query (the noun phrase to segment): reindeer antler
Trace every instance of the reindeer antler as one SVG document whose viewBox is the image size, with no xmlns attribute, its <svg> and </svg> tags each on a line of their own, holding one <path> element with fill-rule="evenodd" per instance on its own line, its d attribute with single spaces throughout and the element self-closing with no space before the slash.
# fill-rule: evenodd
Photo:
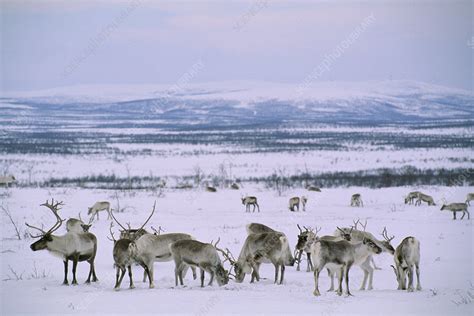
<svg viewBox="0 0 474 316">
<path fill-rule="evenodd" d="M 322 227 L 319 227 L 319 229 L 316 227 L 314 234 L 317 235 L 322 229 Z"/>
<path fill-rule="evenodd" d="M 360 225 L 363 227 L 364 233 L 366 231 L 367 221 L 367 219 L 366 219 L 364 224 L 363 224 L 360 222 L 359 221 Z"/>
<path fill-rule="evenodd" d="M 125 231 L 127 231 L 127 228 L 126 228 L 117 220 L 113 214 L 113 208 L 112 210 L 111 208 L 110 213 L 114 221 Z"/>
<path fill-rule="evenodd" d="M 388 237 L 387 230 L 385 226 L 384 228 L 381 235 L 382 235 L 384 239 L 388 242 L 389 242 L 394 239 L 395 236 Z"/>
<path fill-rule="evenodd" d="M 357 230 L 357 227 L 360 222 L 360 219 L 359 219 L 356 221 L 353 220 L 354 225 L 352 226 L 350 226 Z"/>
<path fill-rule="evenodd" d="M 115 244 L 116 240 L 114 236 L 114 234 L 112 230 L 113 226 L 113 222 L 110 222 L 110 224 L 109 231 L 112 238 L 109 238 L 109 236 L 107 236 L 107 240 L 108 238 L 109 240 L 114 242 Z"/>
<path fill-rule="evenodd" d="M 220 237 L 218 237 L 218 239 L 214 245 L 213 240 L 211 240 L 211 245 L 213 245 L 216 249 L 217 247 L 217 245 L 220 241 Z"/>
<path fill-rule="evenodd" d="M 297 226 L 300 232 L 301 235 L 302 231 L 302 230 L 299 224 L 297 224 Z"/>
<path fill-rule="evenodd" d="M 229 262 L 233 267 L 236 263 L 236 261 L 234 257 L 228 248 L 225 249 L 225 251 L 215 246 L 214 246 L 217 251 L 221 252 L 225 259 L 224 262 L 229 261 Z"/>
<path fill-rule="evenodd" d="M 41 234 L 34 236 L 31 234 L 29 235 L 33 238 L 38 238 L 43 236 L 47 234 L 50 234 L 57 230 L 62 224 L 64 220 L 59 216 L 58 211 L 60 210 L 60 206 L 63 206 L 64 204 L 62 201 L 58 202 L 59 201 L 54 202 L 54 198 L 49 204 L 48 200 L 44 203 L 39 206 L 44 206 L 51 210 L 51 212 L 55 215 L 56 219 L 56 223 L 47 231 L 45 232 L 44 230 L 34 226 L 30 225 L 29 224 L 25 222 L 25 225 L 29 227 L 30 228 L 35 229 L 41 231 Z"/>
<path fill-rule="evenodd" d="M 152 217 L 155 211 L 156 204 L 156 200 L 155 200 L 152 211 L 150 215 L 145 222 L 139 229 L 139 230 L 143 229 L 148 222 Z"/>
<path fill-rule="evenodd" d="M 151 228 L 154 232 L 155 234 L 160 235 L 160 232 L 165 231 L 160 225 L 158 228 L 159 229 L 155 229 L 152 225 Z"/>
</svg>

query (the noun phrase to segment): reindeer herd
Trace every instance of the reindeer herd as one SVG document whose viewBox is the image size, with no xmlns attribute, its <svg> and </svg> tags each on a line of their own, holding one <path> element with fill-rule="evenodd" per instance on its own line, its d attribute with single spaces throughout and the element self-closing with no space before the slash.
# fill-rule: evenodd
<svg viewBox="0 0 474 316">
<path fill-rule="evenodd" d="M 247 234 L 239 255 L 236 260 L 228 248 L 219 248 L 220 237 L 215 243 L 198 241 L 194 236 L 186 233 L 161 233 L 161 229 L 148 232 L 145 227 L 155 213 L 156 201 L 153 207 L 151 213 L 142 225 L 137 228 L 126 227 L 116 219 L 108 202 L 96 202 L 89 210 L 90 219 L 87 224 L 81 219 L 71 218 L 66 221 L 66 234 L 61 236 L 54 234 L 62 225 L 65 220 L 58 214 L 64 203 L 53 200 L 40 204 L 52 212 L 57 222 L 48 230 L 25 223 L 30 229 L 38 231 L 37 235 L 30 234 L 32 238 L 39 239 L 29 246 L 34 251 L 45 249 L 64 261 L 64 284 L 68 284 L 68 263 L 72 261 L 72 285 L 77 284 L 76 272 L 78 263 L 85 261 L 90 265 L 89 273 L 86 283 L 99 281 L 96 274 L 94 261 L 97 253 L 97 237 L 89 231 L 94 220 L 100 211 L 107 211 L 110 221 L 110 240 L 114 242 L 112 254 L 117 275 L 114 290 L 119 290 L 123 279 L 128 271 L 130 289 L 134 288 L 132 266 L 139 265 L 144 269 L 143 283 L 148 280 L 149 288 L 154 288 L 154 263 L 174 261 L 175 267 L 174 274 L 176 287 L 183 286 L 186 273 L 191 268 L 193 277 L 197 280 L 197 268 L 200 272 L 200 286 L 205 287 L 205 274 L 209 275 L 209 287 L 216 279 L 218 286 L 227 285 L 231 279 L 240 284 L 249 274 L 251 283 L 261 281 L 260 269 L 261 263 L 271 263 L 274 267 L 274 284 L 284 284 L 286 267 L 296 265 L 296 270 L 300 271 L 302 256 L 306 253 L 307 263 L 306 272 L 313 272 L 314 280 L 313 295 L 320 296 L 319 279 L 322 271 L 327 270 L 331 283 L 329 291 L 334 291 L 341 296 L 344 283 L 346 295 L 351 295 L 349 284 L 351 267 L 357 266 L 363 271 L 364 277 L 359 290 L 373 290 L 374 271 L 379 269 L 375 264 L 374 257 L 382 253 L 393 255 L 394 261 L 393 268 L 398 289 L 410 291 L 421 290 L 420 277 L 420 242 L 413 236 L 406 237 L 395 249 L 392 243 L 394 236 L 389 236 L 386 228 L 381 232 L 382 240 L 367 230 L 367 222 L 355 221 L 350 227 L 336 227 L 333 235 L 319 236 L 320 228 L 301 227 L 298 223 L 297 245 L 292 253 L 286 234 L 259 223 L 252 223 L 246 226 Z M 412 203 L 415 199 L 426 201 L 430 205 L 435 205 L 432 198 L 420 192 L 411 192 L 405 199 L 405 203 Z M 243 205 L 258 207 L 257 199 L 253 197 L 242 198 Z M 467 210 L 450 204 L 442 207 L 454 212 Z M 116 239 L 113 232 L 114 222 L 120 226 L 120 237 Z M 290 200 L 290 209 L 304 198 Z M 473 194 L 469 194 L 467 203 L 456 203 L 467 205 Z M 414 274 L 418 279 L 414 287 Z M 224 265 L 227 262 L 230 266 L 227 270 Z"/>
</svg>

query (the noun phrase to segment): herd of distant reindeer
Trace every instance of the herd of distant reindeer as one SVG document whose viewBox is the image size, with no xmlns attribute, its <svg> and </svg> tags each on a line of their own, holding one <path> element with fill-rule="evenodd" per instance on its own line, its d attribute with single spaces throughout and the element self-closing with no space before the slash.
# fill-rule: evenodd
<svg viewBox="0 0 474 316">
<path fill-rule="evenodd" d="M 204 287 L 205 271 L 210 275 L 209 286 L 216 279 L 219 286 L 227 284 L 231 278 L 239 283 L 243 282 L 246 275 L 250 274 L 252 283 L 260 280 L 259 268 L 262 263 L 272 263 L 275 268 L 274 283 L 283 284 L 286 266 L 297 264 L 296 271 L 300 270 L 301 257 L 305 252 L 307 256 L 307 272 L 313 271 L 315 286 L 313 295 L 320 296 L 318 284 L 320 272 L 326 268 L 331 279 L 330 291 L 334 291 L 334 275 L 338 280 L 337 294 L 342 295 L 343 280 L 345 280 L 346 294 L 351 295 L 349 288 L 349 272 L 352 266 L 359 266 L 365 274 L 360 289 L 372 290 L 374 270 L 378 269 L 372 257 L 385 251 L 394 256 L 394 270 L 399 290 L 414 291 L 414 270 L 417 278 L 416 290 L 421 290 L 419 265 L 420 259 L 420 242 L 414 237 L 406 237 L 395 249 L 391 244 L 394 236 L 389 237 L 385 227 L 381 234 L 382 241 L 366 230 L 367 220 L 363 225 L 358 219 L 349 227 L 337 227 L 333 235 L 317 236 L 320 229 L 297 225 L 299 232 L 295 252 L 291 252 L 286 234 L 256 222 L 247 225 L 247 236 L 237 260 L 227 248 L 223 249 L 218 246 L 220 238 L 214 243 L 204 243 L 185 233 L 171 233 L 161 234 L 161 229 L 150 233 L 144 228 L 155 212 L 156 201 L 148 218 L 139 228 L 126 227 L 119 222 L 114 215 L 109 202 L 96 202 L 88 211 L 90 218 L 87 224 L 80 219 L 71 218 L 66 221 L 67 234 L 60 236 L 52 234 L 64 223 L 58 212 L 64 203 L 52 200 L 40 205 L 47 207 L 56 218 L 56 223 L 48 231 L 26 223 L 29 228 L 39 231 L 38 235 L 29 235 L 39 239 L 30 246 L 33 251 L 46 249 L 63 259 L 64 265 L 64 284 L 68 284 L 68 261 L 72 262 L 72 284 L 77 284 L 76 269 L 78 262 L 86 261 L 91 265 L 86 283 L 98 281 L 95 270 L 94 262 L 97 251 L 97 237 L 89 231 L 95 218 L 99 219 L 99 212 L 106 211 L 110 220 L 110 240 L 114 242 L 113 252 L 114 264 L 116 268 L 116 283 L 114 288 L 118 290 L 128 268 L 130 288 L 134 288 L 131 265 L 138 264 L 144 269 L 143 283 L 148 279 L 150 289 L 154 287 L 154 262 L 175 261 L 175 286 L 184 285 L 183 278 L 190 267 L 194 278 L 197 278 L 196 269 L 200 268 L 200 284 Z M 462 212 L 470 217 L 466 207 L 474 198 L 474 193 L 469 193 L 465 203 L 454 203 L 442 206 L 441 210 L 452 211 L 456 220 L 456 212 Z M 405 203 L 419 205 L 424 202 L 435 206 L 433 198 L 420 192 L 410 192 L 405 199 Z M 304 209 L 308 198 L 293 197 L 289 201 L 289 210 L 297 211 L 301 200 Z M 248 196 L 241 199 L 248 213 L 251 205 L 260 211 L 256 197 Z M 361 194 L 354 194 L 351 198 L 351 206 L 363 206 Z M 120 226 L 120 238 L 116 239 L 112 230 L 114 221 Z M 231 267 L 228 271 L 224 267 L 224 262 L 229 262 Z"/>
</svg>

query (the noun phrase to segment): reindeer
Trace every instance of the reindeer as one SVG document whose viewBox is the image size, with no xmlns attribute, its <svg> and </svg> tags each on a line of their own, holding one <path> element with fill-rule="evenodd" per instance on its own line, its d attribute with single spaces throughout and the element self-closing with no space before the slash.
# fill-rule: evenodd
<svg viewBox="0 0 474 316">
<path fill-rule="evenodd" d="M 235 190 L 239 190 L 240 188 L 240 186 L 236 183 L 232 183 L 230 187 L 231 189 Z"/>
<path fill-rule="evenodd" d="M 468 193 L 466 199 L 465 203 L 470 206 L 470 201 L 474 200 L 474 193 Z"/>
<path fill-rule="evenodd" d="M 90 227 L 92 226 L 93 218 L 89 220 L 88 224 L 85 224 L 79 214 L 79 219 L 73 218 L 68 219 L 66 223 L 66 231 L 69 232 L 82 233 L 89 232 Z"/>
<path fill-rule="evenodd" d="M 257 198 L 254 196 L 248 196 L 241 198 L 243 206 L 244 204 L 246 208 L 246 212 L 250 212 L 250 205 L 253 205 L 253 212 L 255 212 L 255 208 L 257 207 L 258 208 L 258 212 L 260 212 L 260 210 L 259 206 L 257 202 Z"/>
<path fill-rule="evenodd" d="M 92 219 L 93 218 L 96 216 L 97 216 L 97 220 L 99 220 L 99 212 L 105 210 L 107 211 L 108 215 L 108 219 L 113 219 L 111 218 L 110 207 L 110 203 L 106 201 L 102 201 L 100 202 L 96 202 L 93 206 L 88 208 L 88 215 L 92 215 Z"/>
<path fill-rule="evenodd" d="M 259 271 L 261 263 L 266 263 L 271 262 L 275 268 L 275 283 L 282 284 L 284 279 L 285 266 L 293 266 L 295 261 L 294 257 L 292 256 L 286 236 L 282 233 L 278 232 L 269 232 L 265 233 L 248 235 L 240 253 L 239 257 L 237 261 L 229 256 L 229 260 L 234 267 L 236 283 L 242 283 L 246 274 L 252 274 L 251 283 L 260 280 Z M 280 278 L 278 281 L 279 271 L 280 273 Z"/>
<path fill-rule="evenodd" d="M 378 254 L 382 252 L 382 249 L 369 239 L 365 239 L 361 242 L 357 243 L 351 243 L 345 240 L 333 242 L 334 241 L 318 240 L 312 248 L 312 256 L 314 264 L 314 271 L 315 289 L 313 293 L 316 296 L 320 296 L 319 288 L 318 287 L 319 275 L 322 269 L 327 265 L 332 269 L 339 269 L 339 287 L 337 291 L 337 295 L 342 295 L 342 288 L 343 274 L 346 282 L 346 289 L 347 295 L 351 295 L 349 288 L 349 271 L 353 264 L 360 264 L 365 261 L 372 254 Z"/>
<path fill-rule="evenodd" d="M 442 211 L 444 210 L 448 210 L 452 212 L 453 212 L 453 220 L 456 220 L 456 213 L 459 212 L 463 212 L 461 219 L 462 220 L 467 213 L 468 217 L 468 221 L 470 218 L 470 214 L 468 210 L 467 209 L 467 204 L 465 203 L 450 203 L 452 204 L 444 205 L 444 203 L 440 210 Z"/>
<path fill-rule="evenodd" d="M 420 244 L 418 240 L 414 237 L 406 237 L 395 250 L 394 260 L 395 262 L 395 266 L 392 265 L 397 279 L 398 285 L 398 290 L 405 290 L 405 289 L 409 292 L 413 292 L 413 268 L 416 268 L 417 281 L 417 285 L 416 289 L 419 291 L 421 290 L 419 266 L 420 258 Z M 407 275 L 409 280 L 407 289 L 406 285 L 406 279 Z"/>
<path fill-rule="evenodd" d="M 305 231 L 302 230 L 299 224 L 296 225 L 299 230 L 298 241 L 295 247 L 295 253 L 294 255 L 296 259 L 297 265 L 296 271 L 300 271 L 301 258 L 304 251 L 307 255 L 307 272 L 313 271 L 313 267 L 311 259 L 311 245 L 315 242 L 317 238 L 317 234 L 321 229 L 316 229 L 316 233 L 313 229 L 303 226 Z"/>
<path fill-rule="evenodd" d="M 389 237 L 385 226 L 381 234 L 385 241 L 378 240 L 375 236 L 370 233 L 365 231 L 367 223 L 367 221 L 363 225 L 358 219 L 350 229 L 351 242 L 360 242 L 365 239 L 369 239 L 382 249 L 382 252 L 387 252 L 393 255 L 395 250 L 391 244 L 391 242 L 394 238 L 394 236 Z M 361 291 L 366 289 L 367 280 L 369 281 L 367 289 L 372 291 L 373 287 L 373 274 L 374 270 L 381 270 L 375 264 L 375 263 L 371 254 L 364 263 L 358 264 L 364 272 L 364 278 L 360 288 Z M 336 236 L 342 237 L 349 232 L 349 228 L 338 228 L 334 233 L 335 237 Z M 364 229 L 364 231 L 358 230 L 358 226 L 359 222 Z M 329 274 L 332 280 L 335 273 L 331 272 Z M 372 263 L 374 267 L 371 266 L 371 262 Z M 331 285 L 333 282 L 331 279 Z"/>
<path fill-rule="evenodd" d="M 300 198 L 298 197 L 291 197 L 289 201 L 289 210 L 293 212 L 295 211 L 295 207 L 298 212 L 299 210 Z"/>
<path fill-rule="evenodd" d="M 207 184 L 205 188 L 207 192 L 217 192 L 217 189 L 214 187 L 208 185 Z"/>
<path fill-rule="evenodd" d="M 12 175 L 9 175 L 5 176 L 0 176 L 0 186 L 4 185 L 8 188 L 9 186 L 15 182 L 16 182 L 16 178 Z"/>
<path fill-rule="evenodd" d="M 29 235 L 33 238 L 41 238 L 29 246 L 33 251 L 37 251 L 46 249 L 55 255 L 61 257 L 64 263 L 64 279 L 63 284 L 68 285 L 67 272 L 68 274 L 68 261 L 73 261 L 73 269 L 72 267 L 73 277 L 72 284 L 75 285 L 77 284 L 76 274 L 77 262 L 87 261 L 90 265 L 89 275 L 86 283 L 90 283 L 92 275 L 92 283 L 98 280 L 96 276 L 94 262 L 97 250 L 97 237 L 91 233 L 85 232 L 80 234 L 69 232 L 62 236 L 52 235 L 56 230 L 60 228 L 64 220 L 59 216 L 58 212 L 63 203 L 54 201 L 54 198 L 49 204 L 48 201 L 40 205 L 47 207 L 53 214 L 56 218 L 56 223 L 47 231 L 29 224 L 25 223 L 27 227 L 40 231 L 39 235 Z"/>
<path fill-rule="evenodd" d="M 273 229 L 265 225 L 258 223 L 251 223 L 246 226 L 246 230 L 248 235 L 251 234 L 257 234 L 269 232 L 276 232 Z"/>
<path fill-rule="evenodd" d="M 416 200 L 415 205 L 421 205 L 421 203 L 422 201 L 427 203 L 429 206 L 434 205 L 432 206 L 437 205 L 434 202 L 433 198 L 431 196 L 424 194 L 420 192 L 419 191 L 417 198 L 417 202 Z"/>
<path fill-rule="evenodd" d="M 313 186 L 306 186 L 306 188 L 308 191 L 321 192 L 321 189 L 319 187 Z"/>
<path fill-rule="evenodd" d="M 200 268 L 200 273 L 201 287 L 204 287 L 205 272 L 208 272 L 211 276 L 208 286 L 211 286 L 215 276 L 219 286 L 226 285 L 229 281 L 229 273 L 225 270 L 217 252 L 217 245 L 220 239 L 219 239 L 214 246 L 212 243 L 204 243 L 190 239 L 186 240 L 185 239 L 174 242 L 168 246 L 175 262 L 175 285 L 178 286 L 178 281 L 183 287 L 183 272 L 187 267 L 191 266 L 196 268 Z"/>
<path fill-rule="evenodd" d="M 302 208 L 305 213 L 306 210 L 306 206 L 308 199 L 306 196 L 302 196 L 301 198 Z"/>
<path fill-rule="evenodd" d="M 418 194 L 422 192 L 416 191 L 412 191 L 414 192 L 411 192 L 406 196 L 404 202 L 405 200 L 405 204 L 411 204 L 409 205 L 413 204 L 414 200 L 418 198 Z"/>
<path fill-rule="evenodd" d="M 136 262 L 134 259 L 136 255 L 137 250 L 135 242 L 129 239 L 122 239 L 116 240 L 112 231 L 113 223 L 112 221 L 109 228 L 111 236 L 110 240 L 114 242 L 113 252 L 114 264 L 116 268 L 116 282 L 114 288 L 116 291 L 120 290 L 120 286 L 126 272 L 126 269 L 128 269 L 129 278 L 130 282 L 129 288 L 134 289 L 135 287 L 133 283 L 132 270 L 131 265 Z"/>
<path fill-rule="evenodd" d="M 361 194 L 357 193 L 352 195 L 351 200 L 350 206 L 359 207 L 363 206 L 363 202 L 361 198 Z"/>
</svg>

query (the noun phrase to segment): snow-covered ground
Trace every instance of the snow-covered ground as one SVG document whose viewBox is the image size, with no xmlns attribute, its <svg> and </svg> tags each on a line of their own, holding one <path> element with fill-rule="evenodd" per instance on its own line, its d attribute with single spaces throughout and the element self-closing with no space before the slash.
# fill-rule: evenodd
<svg viewBox="0 0 474 316">
<path fill-rule="evenodd" d="M 312 293 L 314 284 L 312 273 L 297 272 L 294 267 L 287 268 L 284 285 L 273 285 L 273 267 L 267 264 L 262 266 L 261 274 L 265 279 L 257 284 L 250 284 L 248 276 L 242 285 L 231 281 L 228 285 L 200 288 L 198 281 L 186 276 L 185 288 L 174 288 L 173 262 L 155 264 L 155 289 L 149 290 L 146 283 L 141 283 L 142 268 L 134 267 L 136 289 L 128 290 L 126 276 L 119 292 L 112 290 L 115 280 L 112 255 L 112 243 L 107 239 L 109 224 L 104 213 L 91 229 L 98 237 L 98 252 L 96 263 L 99 282 L 91 285 L 84 284 L 89 266 L 85 263 L 78 264 L 78 286 L 62 286 L 63 266 L 61 260 L 44 251 L 32 252 L 29 247 L 31 239 L 14 240 L 14 229 L 5 214 L 1 214 L 1 311 L 3 315 L 34 313 L 111 314 L 125 313 L 206 315 L 219 314 L 288 314 L 314 315 L 381 314 L 406 315 L 412 314 L 431 315 L 473 315 L 474 309 L 473 220 L 452 221 L 451 214 L 439 210 L 443 197 L 449 202 L 464 201 L 466 194 L 474 191 L 474 187 L 423 187 L 418 189 L 434 196 L 437 206 L 410 206 L 403 203 L 403 196 L 413 188 L 389 188 L 383 189 L 351 188 L 323 189 L 321 193 L 298 191 L 287 191 L 280 197 L 273 191 L 248 186 L 242 191 L 220 190 L 216 193 L 200 191 L 165 191 L 165 195 L 157 198 L 150 192 L 136 192 L 132 195 L 120 193 L 120 207 L 130 206 L 126 212 L 117 214 L 118 219 L 137 227 L 147 216 L 156 198 L 158 210 L 148 226 L 161 226 L 168 232 L 186 232 L 205 242 L 221 238 L 220 245 L 228 248 L 237 256 L 246 236 L 245 225 L 251 222 L 261 222 L 286 233 L 293 248 L 296 242 L 297 224 L 322 227 L 321 234 L 332 234 L 336 226 L 349 225 L 356 219 L 368 220 L 367 230 L 379 235 L 385 225 L 397 245 L 406 236 L 414 236 L 421 241 L 421 275 L 422 291 L 411 293 L 396 290 L 397 284 L 392 270 L 393 258 L 385 253 L 374 258 L 382 270 L 375 271 L 373 291 L 358 291 L 363 274 L 358 267 L 352 268 L 350 281 L 353 297 L 339 297 L 334 293 L 324 292 L 329 286 L 329 280 L 325 273 L 321 274 L 322 297 L 314 297 Z M 66 203 L 61 213 L 64 218 L 76 216 L 80 211 L 85 218 L 87 207 L 99 200 L 108 200 L 115 204 L 114 191 L 70 189 L 26 189 L 14 188 L 0 191 L 2 204 L 10 210 L 23 235 L 26 229 L 24 222 L 48 226 L 54 222 L 51 213 L 39 204 L 52 197 Z M 307 212 L 290 213 L 287 209 L 288 197 L 303 194 L 309 197 Z M 259 198 L 262 213 L 245 213 L 239 197 L 244 193 L 253 194 Z M 348 206 L 350 197 L 355 192 L 361 192 L 365 208 L 352 208 Z M 57 234 L 64 233 L 65 228 L 61 227 Z"/>
</svg>

